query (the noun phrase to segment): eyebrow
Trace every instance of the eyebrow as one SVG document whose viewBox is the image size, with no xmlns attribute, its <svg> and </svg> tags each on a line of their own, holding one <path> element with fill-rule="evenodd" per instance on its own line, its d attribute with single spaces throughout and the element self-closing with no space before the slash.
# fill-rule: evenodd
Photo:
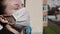
<svg viewBox="0 0 60 34">
<path fill-rule="evenodd" d="M 4 17 L 11 17 L 13 15 L 7 15 L 9 16 L 4 15 Z"/>
</svg>

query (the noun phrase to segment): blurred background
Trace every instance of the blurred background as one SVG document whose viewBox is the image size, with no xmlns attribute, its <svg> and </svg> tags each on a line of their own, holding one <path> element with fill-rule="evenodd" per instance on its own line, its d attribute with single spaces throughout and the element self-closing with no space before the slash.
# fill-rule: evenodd
<svg viewBox="0 0 60 34">
<path fill-rule="evenodd" d="M 60 34 L 60 0 L 43 0 L 43 20 L 44 24 L 43 22 L 44 29 L 43 27 L 44 31 L 43 29 L 44 33 L 45 34 Z"/>
</svg>

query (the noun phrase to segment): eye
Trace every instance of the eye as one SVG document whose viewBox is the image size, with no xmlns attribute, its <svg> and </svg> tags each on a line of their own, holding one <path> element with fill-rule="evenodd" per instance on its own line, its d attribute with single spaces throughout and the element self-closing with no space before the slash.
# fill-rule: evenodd
<svg viewBox="0 0 60 34">
<path fill-rule="evenodd" d="M 13 10 L 17 10 L 18 8 L 18 4 L 14 4 L 13 8 L 15 9 Z"/>
<path fill-rule="evenodd" d="M 15 6 L 19 7 L 19 4 L 15 4 Z"/>
</svg>

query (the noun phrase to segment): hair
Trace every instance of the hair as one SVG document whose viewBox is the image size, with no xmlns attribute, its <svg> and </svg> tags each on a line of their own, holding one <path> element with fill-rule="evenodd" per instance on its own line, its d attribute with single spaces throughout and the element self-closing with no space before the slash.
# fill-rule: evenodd
<svg viewBox="0 0 60 34">
<path fill-rule="evenodd" d="M 0 15 L 3 14 L 4 14 L 5 8 L 4 4 L 3 6 L 3 1 L 5 0 L 0 0 Z"/>
</svg>

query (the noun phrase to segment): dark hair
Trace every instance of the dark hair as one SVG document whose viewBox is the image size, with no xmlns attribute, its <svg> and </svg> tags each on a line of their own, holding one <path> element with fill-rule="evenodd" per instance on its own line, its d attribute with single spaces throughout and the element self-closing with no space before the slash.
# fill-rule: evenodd
<svg viewBox="0 0 60 34">
<path fill-rule="evenodd" d="M 3 14 L 4 14 L 5 6 L 3 4 L 3 0 L 0 0 L 0 15 Z"/>
</svg>

